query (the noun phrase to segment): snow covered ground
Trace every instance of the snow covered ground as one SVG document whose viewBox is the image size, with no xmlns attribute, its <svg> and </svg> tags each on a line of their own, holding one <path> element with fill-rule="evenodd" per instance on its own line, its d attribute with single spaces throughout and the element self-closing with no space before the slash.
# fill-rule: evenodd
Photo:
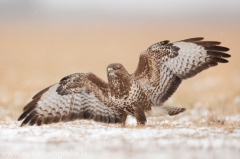
<svg viewBox="0 0 240 159">
<path fill-rule="evenodd" d="M 123 128 L 119 125 L 111 125 L 82 120 L 73 122 L 53 124 L 40 127 L 32 126 L 19 127 L 20 122 L 10 121 L 0 121 L 0 158 L 24 158 L 40 158 L 44 157 L 55 158 L 120 158 L 162 158 L 169 159 L 176 158 L 193 159 L 208 158 L 212 159 L 216 158 L 221 159 L 227 158 L 236 159 L 240 158 L 240 128 L 231 128 L 231 126 L 197 126 L 193 123 L 179 120 L 173 122 L 168 120 L 156 122 L 150 119 L 145 127 L 136 127 L 136 123 L 134 118 L 128 117 L 127 126 Z M 240 122 L 240 117 L 231 117 L 226 120 Z"/>
</svg>

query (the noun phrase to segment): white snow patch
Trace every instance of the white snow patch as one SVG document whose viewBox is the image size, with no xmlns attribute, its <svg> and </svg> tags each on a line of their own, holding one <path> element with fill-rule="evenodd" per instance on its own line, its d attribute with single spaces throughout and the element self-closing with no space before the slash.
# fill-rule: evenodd
<svg viewBox="0 0 240 159">
<path fill-rule="evenodd" d="M 238 158 L 240 154 L 240 129 L 235 129 L 230 133 L 222 128 L 214 127 L 198 127 L 190 122 L 175 121 L 171 123 L 169 120 L 163 121 L 153 126 L 154 123 L 149 122 L 146 127 L 139 128 L 135 127 L 137 121 L 132 117 L 128 117 L 127 122 L 128 127 L 122 128 L 118 125 L 110 124 L 110 125 L 98 123 L 91 121 L 86 121 L 82 120 L 73 122 L 45 125 L 40 127 L 32 126 L 19 127 L 20 122 L 9 121 L 7 122 L 0 122 L 0 155 L 4 152 L 16 152 L 25 153 L 30 152 L 36 155 L 29 157 L 40 158 L 44 157 L 53 158 L 107 158 L 164 158 L 168 159 L 177 158 L 232 158 L 230 159 Z M 76 155 L 63 156 L 63 152 L 70 154 L 71 153 Z M 163 123 L 174 125 L 171 127 L 165 127 Z M 55 156 L 46 156 L 47 153 L 55 154 Z M 191 128 L 185 128 L 184 125 L 189 124 Z M 26 158 L 26 154 L 19 157 L 20 158 Z M 36 153 L 46 152 L 38 155 L 37 157 Z M 236 119 L 240 119 L 236 117 L 231 118 Z M 231 117 L 226 118 L 230 119 Z"/>
</svg>

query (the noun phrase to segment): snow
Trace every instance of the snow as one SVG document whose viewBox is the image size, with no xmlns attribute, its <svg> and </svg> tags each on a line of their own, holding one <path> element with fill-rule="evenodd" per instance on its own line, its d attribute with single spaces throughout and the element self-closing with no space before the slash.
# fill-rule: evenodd
<svg viewBox="0 0 240 159">
<path fill-rule="evenodd" d="M 44 157 L 51 158 L 117 158 L 164 158 L 168 159 L 177 158 L 232 158 L 230 159 L 239 158 L 240 152 L 240 129 L 234 129 L 232 132 L 225 128 L 219 127 L 198 127 L 191 122 L 175 121 L 169 126 L 170 121 L 166 120 L 158 123 L 150 122 L 144 127 L 136 127 L 135 119 L 130 117 L 127 121 L 127 126 L 122 128 L 120 125 L 98 123 L 93 121 L 88 121 L 82 120 L 73 122 L 45 125 L 40 127 L 32 126 L 19 127 L 20 122 L 13 121 L 9 120 L 9 121 L 0 122 L 0 156 L 8 158 L 5 153 L 15 153 L 14 155 L 18 158 L 31 158 L 29 157 L 40 158 Z M 240 119 L 235 117 L 227 117 L 230 119 Z M 168 123 L 168 126 L 164 125 Z"/>
</svg>

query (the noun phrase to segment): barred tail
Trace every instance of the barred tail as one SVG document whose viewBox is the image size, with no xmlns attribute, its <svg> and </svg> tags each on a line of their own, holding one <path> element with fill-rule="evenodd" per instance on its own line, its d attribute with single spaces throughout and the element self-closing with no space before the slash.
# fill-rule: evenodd
<svg viewBox="0 0 240 159">
<path fill-rule="evenodd" d="M 167 106 L 163 106 L 163 109 L 167 110 L 168 114 L 168 115 L 173 116 L 183 112 L 187 110 L 186 108 L 174 107 Z"/>
<path fill-rule="evenodd" d="M 145 114 L 148 117 L 157 117 L 162 116 L 169 115 L 171 116 L 176 115 L 185 111 L 186 111 L 186 108 L 175 107 L 165 106 L 153 106 L 151 110 L 150 111 L 146 111 Z"/>
</svg>

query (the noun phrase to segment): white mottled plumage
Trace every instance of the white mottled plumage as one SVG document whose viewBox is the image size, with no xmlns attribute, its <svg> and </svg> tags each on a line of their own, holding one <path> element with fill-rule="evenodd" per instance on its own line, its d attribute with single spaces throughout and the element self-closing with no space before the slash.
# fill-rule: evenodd
<svg viewBox="0 0 240 159">
<path fill-rule="evenodd" d="M 60 82 L 41 91 L 33 97 L 33 100 L 24 107 L 24 111 L 18 120 L 23 120 L 22 126 L 26 124 L 32 125 L 36 124 L 38 125 L 54 123 L 62 121 L 70 121 L 78 119 L 94 119 L 92 120 L 108 123 L 120 123 L 124 124 L 128 115 L 132 115 L 136 117 L 138 124 L 145 124 L 147 116 L 176 115 L 186 110 L 185 108 L 179 108 L 175 107 L 163 106 L 164 102 L 175 92 L 183 80 L 194 76 L 200 72 L 210 67 L 215 66 L 219 63 L 224 63 L 229 62 L 225 59 L 231 55 L 224 53 L 230 49 L 219 46 L 220 42 L 212 41 L 200 41 L 204 38 L 193 38 L 171 43 L 167 40 L 155 44 L 149 47 L 140 54 L 139 63 L 136 70 L 133 74 L 129 74 L 122 65 L 117 63 L 111 64 L 107 67 L 108 79 L 107 83 L 92 73 L 88 72 L 76 73 L 63 78 Z"/>
</svg>

